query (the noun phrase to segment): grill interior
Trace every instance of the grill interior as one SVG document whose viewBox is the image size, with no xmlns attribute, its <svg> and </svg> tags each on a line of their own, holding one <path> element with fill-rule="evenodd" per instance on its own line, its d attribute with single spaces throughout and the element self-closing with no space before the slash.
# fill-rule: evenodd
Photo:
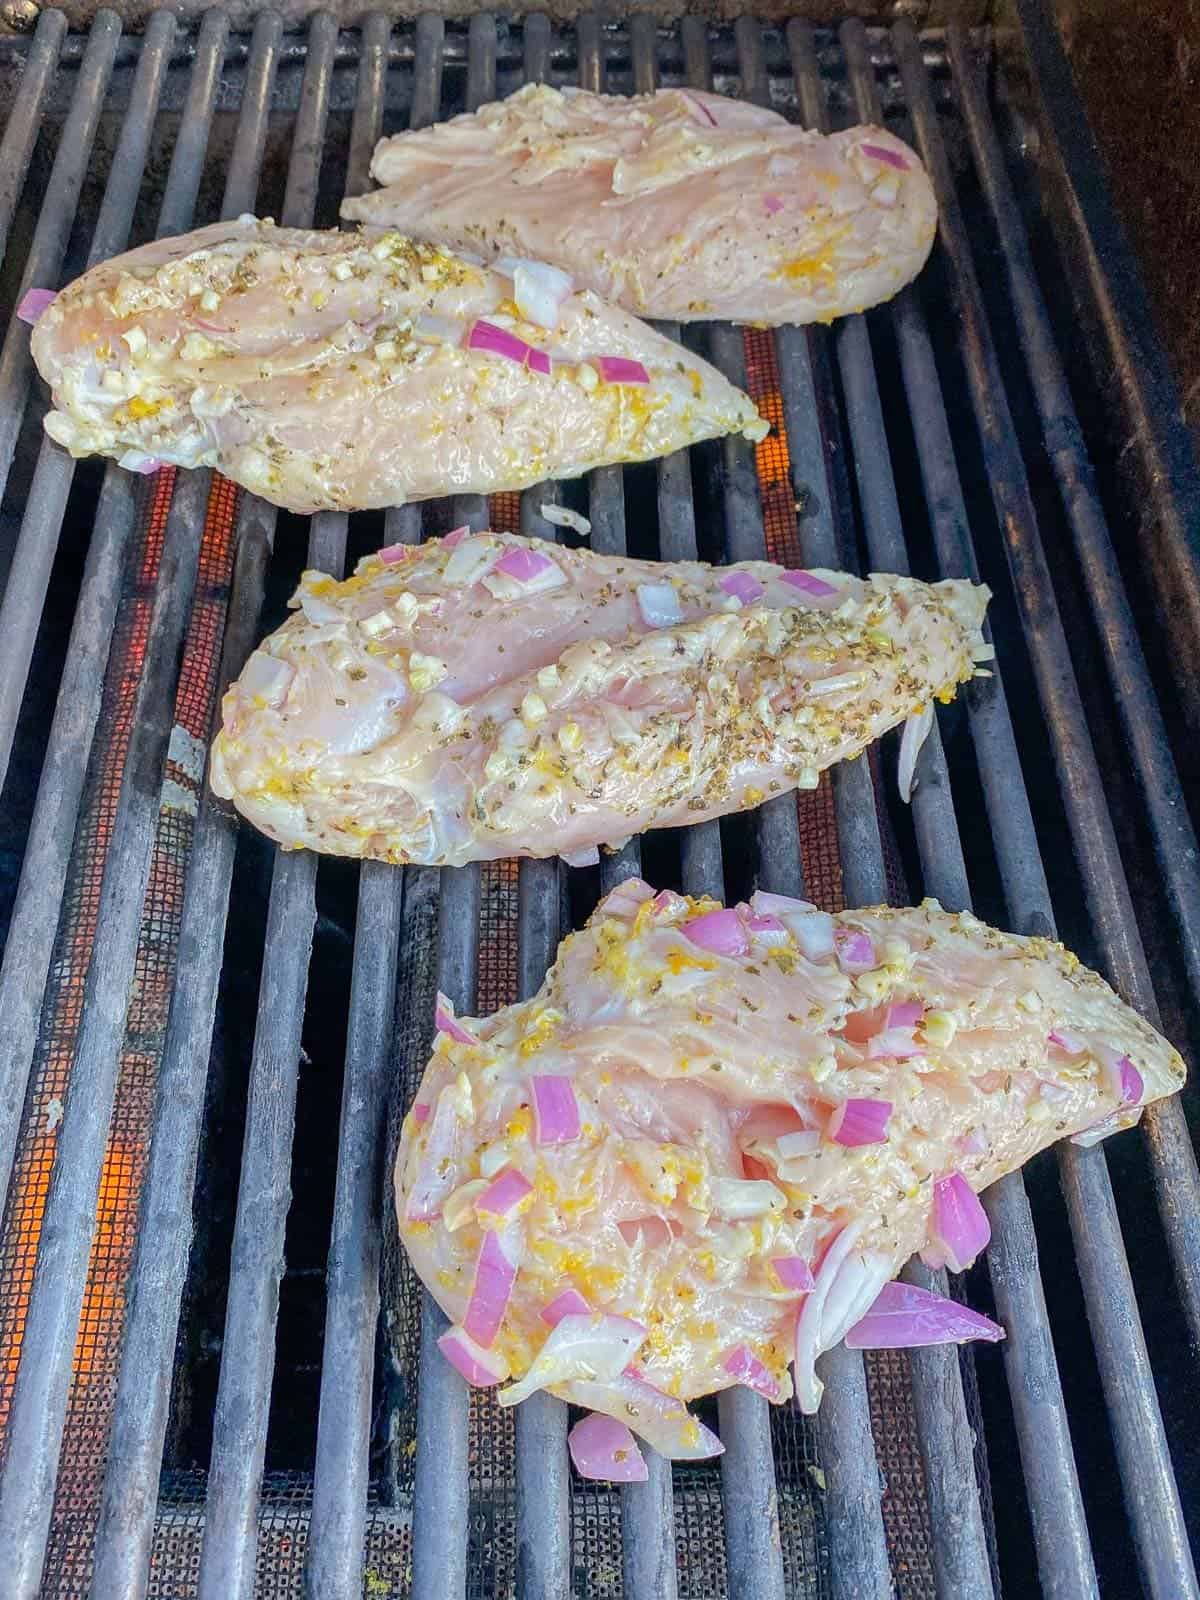
<svg viewBox="0 0 1200 1600">
<path fill-rule="evenodd" d="M 1163 511 L 1155 559 L 1143 560 L 1121 473 L 1110 470 L 1109 414 L 1076 318 L 1088 243 L 1077 146 L 1055 144 L 1034 92 L 1057 47 L 1043 15 L 1022 0 L 1016 74 L 1002 75 L 992 32 L 677 23 L 371 17 L 352 31 L 321 15 L 294 33 L 266 13 L 242 36 L 215 10 L 190 30 L 160 12 L 133 38 L 106 12 L 81 36 L 48 11 L 29 40 L 0 40 L 0 311 L 133 242 L 251 209 L 294 225 L 334 225 L 342 192 L 363 189 L 377 135 L 461 112 L 536 78 L 628 93 L 681 82 L 746 96 L 819 128 L 879 117 L 919 147 L 939 190 L 941 241 L 920 281 L 879 312 L 810 331 L 690 327 L 683 336 L 751 392 L 775 427 L 757 449 L 735 439 L 574 483 L 359 516 L 296 519 L 203 472 L 139 479 L 43 441 L 23 325 L 12 322 L 0 354 L 1 753 L 5 774 L 0 893 L 9 933 L 0 978 L 0 1175 L 8 1191 L 0 1242 L 0 1551 L 9 1596 L 539 1596 L 824 1597 L 1197 1594 L 1187 1526 L 1200 1486 L 1191 1401 L 1200 1310 L 1200 1184 L 1181 1102 L 1162 1104 L 1108 1151 L 1062 1147 L 989 1191 L 993 1247 L 958 1293 L 1000 1317 L 1010 1336 L 1001 1348 L 824 1357 L 827 1394 L 816 1424 L 740 1390 L 708 1404 L 727 1448 L 720 1462 L 673 1469 L 651 1454 L 649 1483 L 620 1491 L 568 1475 L 565 1406 L 539 1395 L 511 1414 L 463 1386 L 432 1348 L 442 1321 L 401 1257 L 390 1213 L 390 1152 L 428 1051 L 436 986 L 465 1011 L 488 1010 L 537 988 L 560 936 L 631 870 L 690 893 L 803 892 L 829 908 L 930 895 L 1022 932 L 1059 932 L 1187 1050 L 1200 965 L 1200 873 L 1175 751 L 1188 707 L 1154 620 L 1156 573 L 1193 567 Z M 201 783 L 205 743 L 218 694 L 262 632 L 278 623 L 303 566 L 338 572 L 380 543 L 489 524 L 554 537 L 539 508 L 553 499 L 587 513 L 596 550 L 980 577 L 991 583 L 999 669 L 940 712 L 910 811 L 894 799 L 895 741 L 757 813 L 636 841 L 592 870 L 528 861 L 435 873 L 280 854 L 212 802 Z M 1177 511 L 1181 479 L 1160 473 L 1156 492 Z"/>
</svg>

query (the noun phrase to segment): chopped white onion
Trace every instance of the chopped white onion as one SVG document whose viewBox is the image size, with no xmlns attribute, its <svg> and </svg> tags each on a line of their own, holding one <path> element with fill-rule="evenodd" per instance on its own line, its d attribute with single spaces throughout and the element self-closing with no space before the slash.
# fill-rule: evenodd
<svg viewBox="0 0 1200 1600">
<path fill-rule="evenodd" d="M 865 1218 L 846 1225 L 826 1252 L 815 1277 L 814 1287 L 804 1300 L 796 1326 L 794 1370 L 797 1406 L 805 1415 L 817 1412 L 824 1387 L 814 1370 L 817 1358 L 826 1350 L 833 1347 L 865 1313 L 895 1269 L 890 1259 L 874 1251 L 860 1256 L 851 1253 L 865 1223 Z"/>
<path fill-rule="evenodd" d="M 673 1460 L 699 1460 L 721 1454 L 724 1448 L 719 1439 L 686 1409 L 681 1401 L 655 1388 L 644 1380 L 625 1372 L 608 1384 L 576 1379 L 557 1386 L 558 1397 L 581 1407 L 613 1417 L 626 1425 L 661 1454 Z"/>
<path fill-rule="evenodd" d="M 501 1392 L 498 1398 L 503 1406 L 515 1405 L 542 1388 L 576 1379 L 605 1383 L 618 1379 L 634 1357 L 645 1337 L 646 1327 L 628 1318 L 598 1313 L 565 1315 L 552 1330 L 524 1377 Z"/>
<path fill-rule="evenodd" d="M 466 538 L 454 548 L 443 573 L 444 580 L 447 585 L 460 588 L 469 588 L 492 566 L 496 559 L 497 541 L 490 535 Z"/>
<path fill-rule="evenodd" d="M 654 628 L 674 626 L 683 620 L 683 612 L 677 592 L 671 583 L 641 584 L 637 590 L 637 600 L 640 612 L 647 625 Z"/>
<path fill-rule="evenodd" d="M 730 1220 L 740 1220 L 783 1210 L 787 1203 L 785 1194 L 769 1180 L 718 1178 L 711 1183 L 712 1208 L 718 1216 Z"/>
<path fill-rule="evenodd" d="M 898 770 L 898 787 L 901 799 L 906 803 L 910 802 L 916 759 L 932 727 L 934 714 L 932 704 L 928 701 L 919 712 L 909 716 L 905 723 L 901 741 Z"/>
<path fill-rule="evenodd" d="M 542 518 L 551 525 L 570 528 L 581 536 L 588 536 L 591 532 L 591 523 L 587 518 L 569 508 L 552 503 L 544 503 L 539 507 Z"/>
<path fill-rule="evenodd" d="M 573 291 L 573 279 L 558 268 L 533 260 L 504 257 L 494 263 L 495 270 L 512 279 L 514 291 L 513 297 L 521 315 L 529 321 L 547 329 L 558 327 L 560 307 Z"/>
</svg>

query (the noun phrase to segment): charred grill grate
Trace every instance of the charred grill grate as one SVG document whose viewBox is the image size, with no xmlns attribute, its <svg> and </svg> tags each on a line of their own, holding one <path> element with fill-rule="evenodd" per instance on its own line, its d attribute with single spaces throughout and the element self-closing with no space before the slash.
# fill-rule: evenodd
<svg viewBox="0 0 1200 1600">
<path fill-rule="evenodd" d="M 342 31 L 325 15 L 293 34 L 268 14 L 242 37 L 214 10 L 190 33 L 159 12 L 135 40 L 106 12 L 80 37 L 47 11 L 29 43 L 0 42 L 2 309 L 28 285 L 52 286 L 128 242 L 252 208 L 293 224 L 332 223 L 344 187 L 362 188 L 379 129 L 424 124 L 541 78 L 625 92 L 685 81 L 771 103 L 813 127 L 883 115 L 919 146 L 940 190 L 942 241 L 927 274 L 885 310 L 824 330 L 687 329 L 778 425 L 758 451 L 737 440 L 578 484 L 302 525 L 201 472 L 139 484 L 113 466 L 75 465 L 38 433 L 25 330 L 14 322 L 0 351 L 0 543 L 9 564 L 0 622 L 0 769 L 7 773 L 4 904 L 10 931 L 0 978 L 0 1173 L 9 1192 L 0 1243 L 0 1555 L 6 1596 L 317 1596 L 835 1596 L 1048 1594 L 1145 1593 L 1170 1600 L 1198 1594 L 1176 1478 L 1192 1489 L 1189 1341 L 1200 1331 L 1200 1185 L 1180 1103 L 1157 1108 L 1110 1159 L 1068 1148 L 992 1189 L 994 1244 L 972 1293 L 991 1296 L 1011 1336 L 1001 1352 L 825 1357 L 828 1396 L 815 1426 L 737 1390 L 713 1404 L 727 1449 L 719 1465 L 674 1469 L 652 1457 L 649 1483 L 621 1491 L 568 1478 L 565 1407 L 541 1395 L 509 1415 L 465 1389 L 431 1348 L 441 1318 L 415 1284 L 391 1229 L 384 1162 L 426 1054 L 435 984 L 467 1011 L 532 991 L 564 930 L 632 868 L 699 893 L 769 888 L 848 905 L 928 893 L 1030 933 L 1055 928 L 1045 864 L 1069 935 L 1141 1009 L 1187 1021 L 1200 970 L 1200 870 L 1182 789 L 1122 576 L 1120 485 L 1093 480 L 1095 393 L 1079 375 L 1056 262 L 1076 251 L 1128 392 L 1174 450 L 1165 470 L 1152 429 L 1133 452 L 1154 467 L 1162 571 L 1193 571 L 1177 536 L 1196 483 L 1160 388 L 1147 400 L 1127 362 L 1141 335 L 1088 253 L 1095 180 L 1075 145 L 991 83 L 992 38 L 881 29 L 681 25 L 418 20 Z M 539 508 L 558 495 L 589 514 L 596 549 L 983 575 L 996 587 L 1001 673 L 952 707 L 924 753 L 911 816 L 890 804 L 891 748 L 755 815 L 636 842 L 595 873 L 535 862 L 437 873 L 276 854 L 205 798 L 199 768 L 213 702 L 306 564 L 339 571 L 362 550 L 470 521 L 553 535 Z M 1069 124 L 1054 37 L 1033 0 L 1020 0 L 1023 47 Z M 1031 203 L 1060 194 L 1057 239 Z M 1043 1285 L 1033 1219 L 1055 1262 Z M 1159 1366 L 1151 1377 L 1134 1278 Z M 1111 767 L 1125 740 L 1130 781 Z"/>
</svg>

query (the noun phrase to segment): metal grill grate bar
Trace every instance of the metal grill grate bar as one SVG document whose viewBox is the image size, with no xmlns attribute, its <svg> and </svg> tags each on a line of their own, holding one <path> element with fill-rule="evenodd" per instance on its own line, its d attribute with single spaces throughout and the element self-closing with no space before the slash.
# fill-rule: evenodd
<svg viewBox="0 0 1200 1600">
<path fill-rule="evenodd" d="M 960 31 L 952 30 L 951 54 L 975 161 L 1006 262 L 1017 322 L 1036 401 L 1096 621 L 1125 735 L 1135 761 L 1169 901 L 1180 930 L 1182 958 L 1193 992 L 1200 992 L 1200 850 L 1113 547 L 1044 302 L 1036 283 L 1024 225 L 984 109 L 976 66 Z M 1146 1111 L 1145 1122 L 1157 1169 L 1161 1207 L 1166 1213 L 1177 1261 L 1177 1278 L 1194 1340 L 1200 1343 L 1200 1175 L 1181 1105 L 1174 1099 Z"/>
<path fill-rule="evenodd" d="M 191 1235 L 190 1214 L 234 856 L 237 824 L 203 787 L 181 920 L 179 961 L 190 980 L 174 989 L 163 1056 L 114 1413 L 112 1442 L 98 1529 L 94 1586 L 96 1593 L 144 1594 L 179 1315 Z M 240 670 L 255 641 L 276 513 L 248 495 L 241 497 L 235 566 L 219 682 L 222 689 Z M 236 215 L 253 203 L 281 36 L 279 20 L 266 15 L 255 28 L 223 205 L 225 215 Z M 227 30 L 223 18 L 210 15 L 203 28 L 180 136 L 188 137 L 184 155 L 176 145 L 160 220 L 186 226 L 191 219 Z"/>
<path fill-rule="evenodd" d="M 135 485 L 131 476 L 110 465 L 106 470 L 95 519 L 88 560 L 42 772 L 0 977 L 0 1184 L 6 1193 L 18 1139 L 20 1117 L 36 1042 L 38 1014 L 46 982 L 86 767 L 100 702 L 104 666 L 112 634 L 125 553 L 135 517 Z M 8 700 L 10 675 L 23 692 L 36 625 L 40 618 L 74 467 L 70 457 L 47 440 L 40 451 L 0 618 L 10 616 L 10 598 L 19 587 L 26 617 L 15 623 L 13 634 L 0 630 L 0 720 L 6 766 L 21 695 Z M 140 74 L 134 96 L 139 111 L 129 119 L 136 136 L 123 135 L 90 254 L 93 261 L 125 245 L 137 186 L 145 163 L 146 145 L 173 27 L 160 25 L 148 77 Z M 225 25 L 221 20 L 198 41 L 196 89 L 188 110 L 207 131 Z M 27 652 L 19 665 L 10 647 L 27 623 L 32 618 Z M 173 163 L 163 209 L 182 183 Z M 203 148 L 194 154 L 193 194 L 202 166 Z M 22 572 L 23 551 L 39 581 Z"/>
<path fill-rule="evenodd" d="M 661 1600 L 674 1600 L 677 1592 L 673 1474 L 672 1463 L 646 1444 L 641 1448 L 648 1472 L 645 1483 L 625 1485 L 621 1492 L 622 1569 L 625 1592 L 630 1595 L 652 1595 Z M 627 549 L 623 478 L 620 468 L 604 468 L 592 474 L 589 512 L 592 523 L 591 547 L 599 553 L 622 555 Z M 657 467 L 660 555 L 665 541 L 665 518 L 669 515 L 692 515 L 690 466 L 685 452 L 661 460 Z M 631 20 L 631 50 L 635 94 L 652 92 L 657 81 L 655 20 L 644 13 Z M 641 843 L 634 837 L 619 852 L 601 855 L 601 890 L 605 895 L 630 876 L 641 873 Z"/>
<path fill-rule="evenodd" d="M 351 1600 L 359 1594 L 365 1522 L 375 1336 L 379 1312 L 384 1140 L 396 979 L 402 921 L 404 875 L 400 869 L 368 861 L 360 873 L 334 1208 L 328 1262 L 328 1295 L 306 1585 L 314 1600 Z M 347 176 L 347 192 L 360 193 L 369 186 L 369 158 L 381 131 L 390 22 L 383 16 L 372 16 L 365 24 Z"/>
<path fill-rule="evenodd" d="M 68 492 L 74 473 L 74 459 L 44 438 L 0 612 L 0 783 L 7 771 L 14 734 Z M 88 259 L 89 266 L 120 251 L 127 241 L 167 58 L 175 30 L 173 19 L 164 14 L 162 23 L 149 30 L 139 58 L 136 102 L 131 102 L 97 222 Z M 12 343 L 15 383 L 26 381 L 30 364 L 27 329 L 14 321 L 0 361 L 0 389 L 4 382 L 2 364 Z M 97 79 L 97 94 L 90 125 L 78 131 L 85 139 L 93 137 L 108 77 Z M 9 462 L 24 405 L 14 404 L 13 413 L 0 419 L 0 431 L 10 426 Z M 77 172 L 70 175 L 81 186 L 90 153 L 90 142 L 83 151 Z M 60 259 L 66 243 L 65 231 L 58 248 Z M 54 257 L 48 248 L 45 257 L 48 266 Z M 110 44 L 115 55 L 116 33 Z"/>
<path fill-rule="evenodd" d="M 168 522 L 144 668 L 135 701 L 131 741 L 122 784 L 120 807 L 104 870 L 96 945 L 87 977 L 84 1005 L 59 1135 L 7 1431 L 5 1464 L 0 1483 L 0 1547 L 7 1553 L 12 1600 L 32 1600 L 37 1591 L 61 1441 L 72 1360 L 93 1232 L 105 1142 L 115 1096 L 119 1053 L 159 807 L 159 789 L 173 709 L 172 689 L 194 586 L 209 481 L 207 472 L 190 474 L 177 493 Z"/>
<path fill-rule="evenodd" d="M 1010 1389 L 1034 1520 L 1039 1560 L 1048 1592 L 1058 1595 L 1095 1595 L 1096 1580 L 1036 1254 L 1036 1239 L 1022 1177 L 1018 1172 L 992 1187 L 985 1199 L 994 1232 L 987 1263 L 1001 1318 L 1010 1335 L 1005 1345 Z M 910 288 L 896 298 L 889 312 L 895 331 L 942 575 L 979 579 L 972 553 L 961 544 L 968 521 L 933 354 L 918 296 Z M 1031 909 L 1049 905 L 1040 856 L 1030 845 L 1034 830 L 999 671 L 985 689 L 967 688 L 968 713 L 1001 860 L 1010 863 L 1018 899 Z M 938 860 L 939 829 L 923 829 L 921 854 L 928 887 L 946 904 L 970 908 L 969 893 L 947 894 Z M 845 39 L 860 113 L 871 115 L 874 86 L 860 34 L 851 28 Z M 933 1452 L 925 1451 L 927 1477 L 945 1470 Z M 1035 911 L 1028 932 L 1047 926 L 1046 915 Z M 962 853 L 954 839 L 955 873 Z M 924 1352 L 913 1352 L 914 1363 L 925 1360 Z"/>
<path fill-rule="evenodd" d="M 520 1592 L 536 1600 L 545 1600 L 566 1591 L 570 1576 L 571 1502 L 567 1448 L 567 1406 L 551 1395 L 538 1393 L 527 1416 L 524 1403 L 514 1414 L 516 1449 L 517 1576 Z M 518 997 L 524 999 L 536 992 L 553 960 L 562 931 L 562 895 L 567 867 L 553 858 L 546 860 L 521 860 L 518 867 L 518 913 L 517 917 Z M 540 514 L 542 506 L 560 502 L 560 485 L 552 482 L 535 486 L 520 495 L 520 531 L 553 542 L 558 530 Z"/>
<path fill-rule="evenodd" d="M 436 1341 L 449 1324 L 426 1290 L 421 1289 L 421 1328 L 413 1521 L 413 1600 L 460 1600 L 466 1589 L 468 1512 L 468 1393 L 465 1383 L 436 1349 Z M 478 866 L 444 869 L 440 872 L 438 985 L 459 1012 L 471 1013 L 475 1008 L 478 961 L 480 878 Z"/>
<path fill-rule="evenodd" d="M 913 1352 L 910 1359 L 914 1404 L 933 1528 L 939 1531 L 933 1545 L 935 1574 L 945 1593 L 991 1600 L 993 1589 L 958 1355 L 954 1347 Z M 845 395 L 868 554 L 872 568 L 906 574 L 910 571 L 867 324 L 863 317 L 851 317 L 840 323 L 834 335 Z M 969 890 L 939 731 L 935 723 L 920 755 L 919 784 L 913 796 L 913 819 L 929 891 L 953 910 L 969 904 Z M 856 120 L 879 121 L 880 113 L 861 26 L 848 25 L 842 32 L 855 93 Z M 947 1276 L 914 1266 L 909 1269 L 911 1280 L 945 1295 Z M 811 48 L 804 64 L 814 97 L 821 91 Z"/>
<path fill-rule="evenodd" d="M 45 9 L 40 14 L 15 101 L 0 142 L 0 259 L 4 255 L 13 216 L 24 182 L 41 123 L 44 103 L 53 81 L 67 25 L 64 13 L 55 9 Z"/>
<path fill-rule="evenodd" d="M 75 1338 L 93 1230 L 102 1158 L 115 1095 L 118 1053 L 157 816 L 158 788 L 151 775 L 161 773 L 173 700 L 170 694 L 194 585 L 207 477 L 199 474 L 168 523 L 150 643 L 135 705 L 135 721 L 118 818 L 103 879 L 97 955 L 88 973 L 85 1006 L 45 1212 L 45 1228 L 31 1296 L 6 1439 L 7 1454 L 0 1489 L 0 1539 L 10 1560 L 14 1596 L 34 1593 L 39 1580 L 58 1461 Z M 174 32 L 173 20 L 158 26 L 135 83 L 131 138 L 119 146 L 140 183 L 146 130 L 159 94 L 164 52 Z M 122 237 L 129 227 L 120 220 L 129 192 L 130 172 L 120 171 L 109 188 L 115 199 L 104 220 Z M 107 22 L 97 35 L 103 42 L 103 82 L 107 78 L 117 37 Z M 22 1076 L 27 1075 L 33 1042 L 20 1041 Z M 76 108 L 86 86 L 94 92 L 97 78 L 81 79 Z M 39 1464 L 37 1472 L 24 1471 L 25 1453 Z"/>
<path fill-rule="evenodd" d="M 902 23 L 894 31 L 896 52 L 921 151 L 937 189 L 945 247 L 952 266 L 952 288 L 963 324 L 966 367 L 1023 622 L 1049 723 L 1065 801 L 1105 963 L 1117 984 L 1152 1019 L 1157 1009 L 1061 622 L 1058 613 L 993 346 L 916 36 Z M 1103 1149 L 1084 1150 L 1059 1146 L 1058 1158 L 1097 1356 L 1109 1406 L 1126 1497 L 1147 1582 L 1153 1595 L 1195 1595 L 1197 1583 Z M 1178 1275 L 1190 1269 L 1169 1208 L 1162 1209 Z"/>
<path fill-rule="evenodd" d="M 285 1231 L 290 1195 L 290 1171 L 304 1006 L 316 910 L 315 889 L 318 858 L 312 853 L 275 851 L 250 1081 L 198 1590 L 201 1600 L 237 1600 L 253 1592 L 257 1551 L 257 1512 L 266 1442 Z M 313 21 L 281 217 L 284 226 L 312 226 L 329 103 L 329 87 L 338 29 L 330 16 L 321 13 Z M 348 518 L 328 512 L 311 519 L 308 564 L 339 577 L 344 565 Z"/>
<path fill-rule="evenodd" d="M 72 105 L 62 132 L 18 292 L 18 300 L 30 287 L 48 287 L 58 280 L 108 86 L 122 23 L 113 11 L 100 10 L 94 19 L 78 78 Z M 28 327 L 15 319 L 10 325 L 0 353 L 0 494 L 6 485 L 28 392 L 31 363 Z"/>
<path fill-rule="evenodd" d="M 826 1353 L 817 1365 L 826 1390 L 816 1424 L 826 1483 L 825 1506 L 831 1588 L 837 1600 L 891 1600 L 892 1586 L 880 1500 L 880 1475 L 873 1447 L 865 1372 L 861 1353 L 841 1347 Z M 839 850 L 848 905 L 880 903 L 888 896 L 869 765 L 864 759 L 835 768 L 833 779 Z M 805 331 L 792 329 L 792 338 L 776 341 L 794 474 L 801 462 L 814 476 L 796 482 L 801 505 L 811 499 L 813 485 L 826 484 L 827 465 Z M 837 568 L 845 564 L 838 546 L 832 494 L 824 494 L 820 514 L 808 517 L 800 528 L 804 564 Z M 798 852 L 792 856 L 776 847 L 770 886 L 786 893 L 799 889 Z M 739 53 L 752 83 L 762 78 L 756 39 L 743 24 L 738 37 Z M 739 540 L 731 531 L 729 558 L 736 560 L 761 555 L 761 543 L 752 538 Z M 685 34 L 689 79 L 694 82 L 702 38 Z M 813 126 L 821 112 L 820 102 L 801 99 L 802 117 Z M 730 343 L 728 330 L 716 329 L 714 340 L 719 363 L 721 343 Z M 803 97 L 802 73 L 794 73 Z M 813 342 L 819 349 L 827 340 L 819 337 Z"/>
<path fill-rule="evenodd" d="M 725 1451 L 720 1460 L 727 1557 L 731 1593 L 741 1581 L 767 1600 L 781 1600 L 784 1593 L 776 1482 L 767 1399 L 747 1388 L 737 1385 L 718 1394 L 720 1432 Z M 751 447 L 744 439 L 727 437 L 721 441 L 724 474 L 725 554 L 730 561 L 765 560 L 767 551 Z M 726 898 L 719 823 L 710 824 L 708 860 L 702 877 L 699 853 L 693 855 L 684 871 L 686 893 Z M 745 387 L 745 367 L 741 331 L 724 325 L 712 331 L 712 353 L 715 364 L 736 387 Z M 800 873 L 798 856 L 792 869 L 798 886 Z M 776 890 L 780 885 L 764 881 L 763 887 Z M 794 797 L 787 796 L 793 815 L 795 811 Z"/>
</svg>

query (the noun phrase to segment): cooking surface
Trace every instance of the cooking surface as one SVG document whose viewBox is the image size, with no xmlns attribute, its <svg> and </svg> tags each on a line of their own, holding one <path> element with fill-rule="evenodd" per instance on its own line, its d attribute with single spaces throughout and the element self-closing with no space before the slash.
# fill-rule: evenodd
<svg viewBox="0 0 1200 1600">
<path fill-rule="evenodd" d="M 675 1556 L 680 1596 L 951 1594 L 1089 1593 L 1089 1534 L 1105 1593 L 1195 1593 L 1171 1459 L 1187 1506 L 1198 1503 L 1187 1346 L 1200 1207 L 1179 1105 L 1101 1151 L 1046 1156 L 990 1193 L 994 1246 L 964 1292 L 1010 1329 L 1005 1347 L 828 1359 L 830 1391 L 816 1425 L 742 1391 L 704 1409 L 728 1454 L 630 1493 L 567 1478 L 564 1410 L 542 1396 L 512 1416 L 460 1386 L 418 1330 L 439 1331 L 395 1242 L 383 1159 L 427 1057 L 435 985 L 469 1013 L 536 990 L 559 935 L 631 869 L 662 885 L 741 897 L 757 884 L 834 906 L 931 894 L 1022 932 L 1047 930 L 1053 897 L 1061 934 L 1144 1010 L 1156 1000 L 1109 820 L 1115 814 L 1168 1015 L 1194 975 L 1196 885 L 1173 768 L 1123 745 L 1095 610 L 1095 527 L 1065 516 L 1040 446 L 1049 391 L 1013 339 L 1041 305 L 1021 297 L 1025 217 L 994 210 L 1031 173 L 970 40 L 883 30 L 682 26 L 399 23 L 283 34 L 272 18 L 228 39 L 215 12 L 197 39 L 161 16 L 134 42 L 100 20 L 87 43 L 44 20 L 32 45 L 2 46 L 0 89 L 11 106 L 21 58 L 33 49 L 2 154 L 31 178 L 0 210 L 9 229 L 0 303 L 9 312 L 21 278 L 54 286 L 124 244 L 252 208 L 294 225 L 333 225 L 344 187 L 362 189 L 375 136 L 464 110 L 536 76 L 624 93 L 684 81 L 756 98 L 812 125 L 877 115 L 919 148 L 940 189 L 942 236 L 925 276 L 889 308 L 822 330 L 685 329 L 684 340 L 746 386 L 776 428 L 758 449 L 739 440 L 525 494 L 343 518 L 285 516 L 198 473 L 143 481 L 40 444 L 40 395 L 17 431 L 27 374 L 20 328 L 0 356 L 0 466 L 13 460 L 0 526 L 10 585 L 4 621 L 39 613 L 43 578 L 29 552 L 59 549 L 19 720 L 28 627 L 0 636 L 0 749 L 14 736 L 5 800 L 3 904 L 14 934 L 0 981 L 4 1105 L 17 1106 L 32 1063 L 0 1247 L 0 1397 L 10 1465 L 0 1486 L 0 1543 L 18 1595 L 41 1593 L 83 1596 L 94 1555 L 99 1593 L 299 1595 L 307 1555 L 315 1594 L 659 1594 L 650 1575 Z M 938 577 L 978 571 L 993 587 L 999 677 L 942 711 L 911 811 L 895 801 L 896 739 L 796 803 L 636 843 L 598 870 L 504 863 L 443 873 L 281 855 L 206 799 L 198 779 L 224 638 L 226 678 L 283 611 L 302 566 L 341 567 L 383 541 L 487 524 L 551 536 L 538 508 L 553 497 L 590 516 L 593 548 L 674 559 L 773 559 Z M 46 797 L 17 883 L 43 757 L 56 795 L 83 795 L 50 830 Z M 1165 1429 L 1133 1312 L 1121 1227 L 1151 1346 Z M 55 1461 L 59 1399 L 68 1399 L 58 1480 L 11 1464 Z M 1085 723 L 1053 597 L 1067 622 L 1090 722 Z M 81 583 L 90 611 L 69 651 L 64 637 Z M 1042 1308 L 1025 1192 L 1047 1270 Z M 373 1284 L 381 1248 L 384 1311 L 377 1336 Z M 67 876 L 58 933 L 54 862 Z M 1141 1497 L 1127 1522 L 1121 1472 Z M 1039 247 L 1044 282 L 1062 267 Z M 1171 868 L 1163 897 L 1154 842 Z"/>
</svg>

